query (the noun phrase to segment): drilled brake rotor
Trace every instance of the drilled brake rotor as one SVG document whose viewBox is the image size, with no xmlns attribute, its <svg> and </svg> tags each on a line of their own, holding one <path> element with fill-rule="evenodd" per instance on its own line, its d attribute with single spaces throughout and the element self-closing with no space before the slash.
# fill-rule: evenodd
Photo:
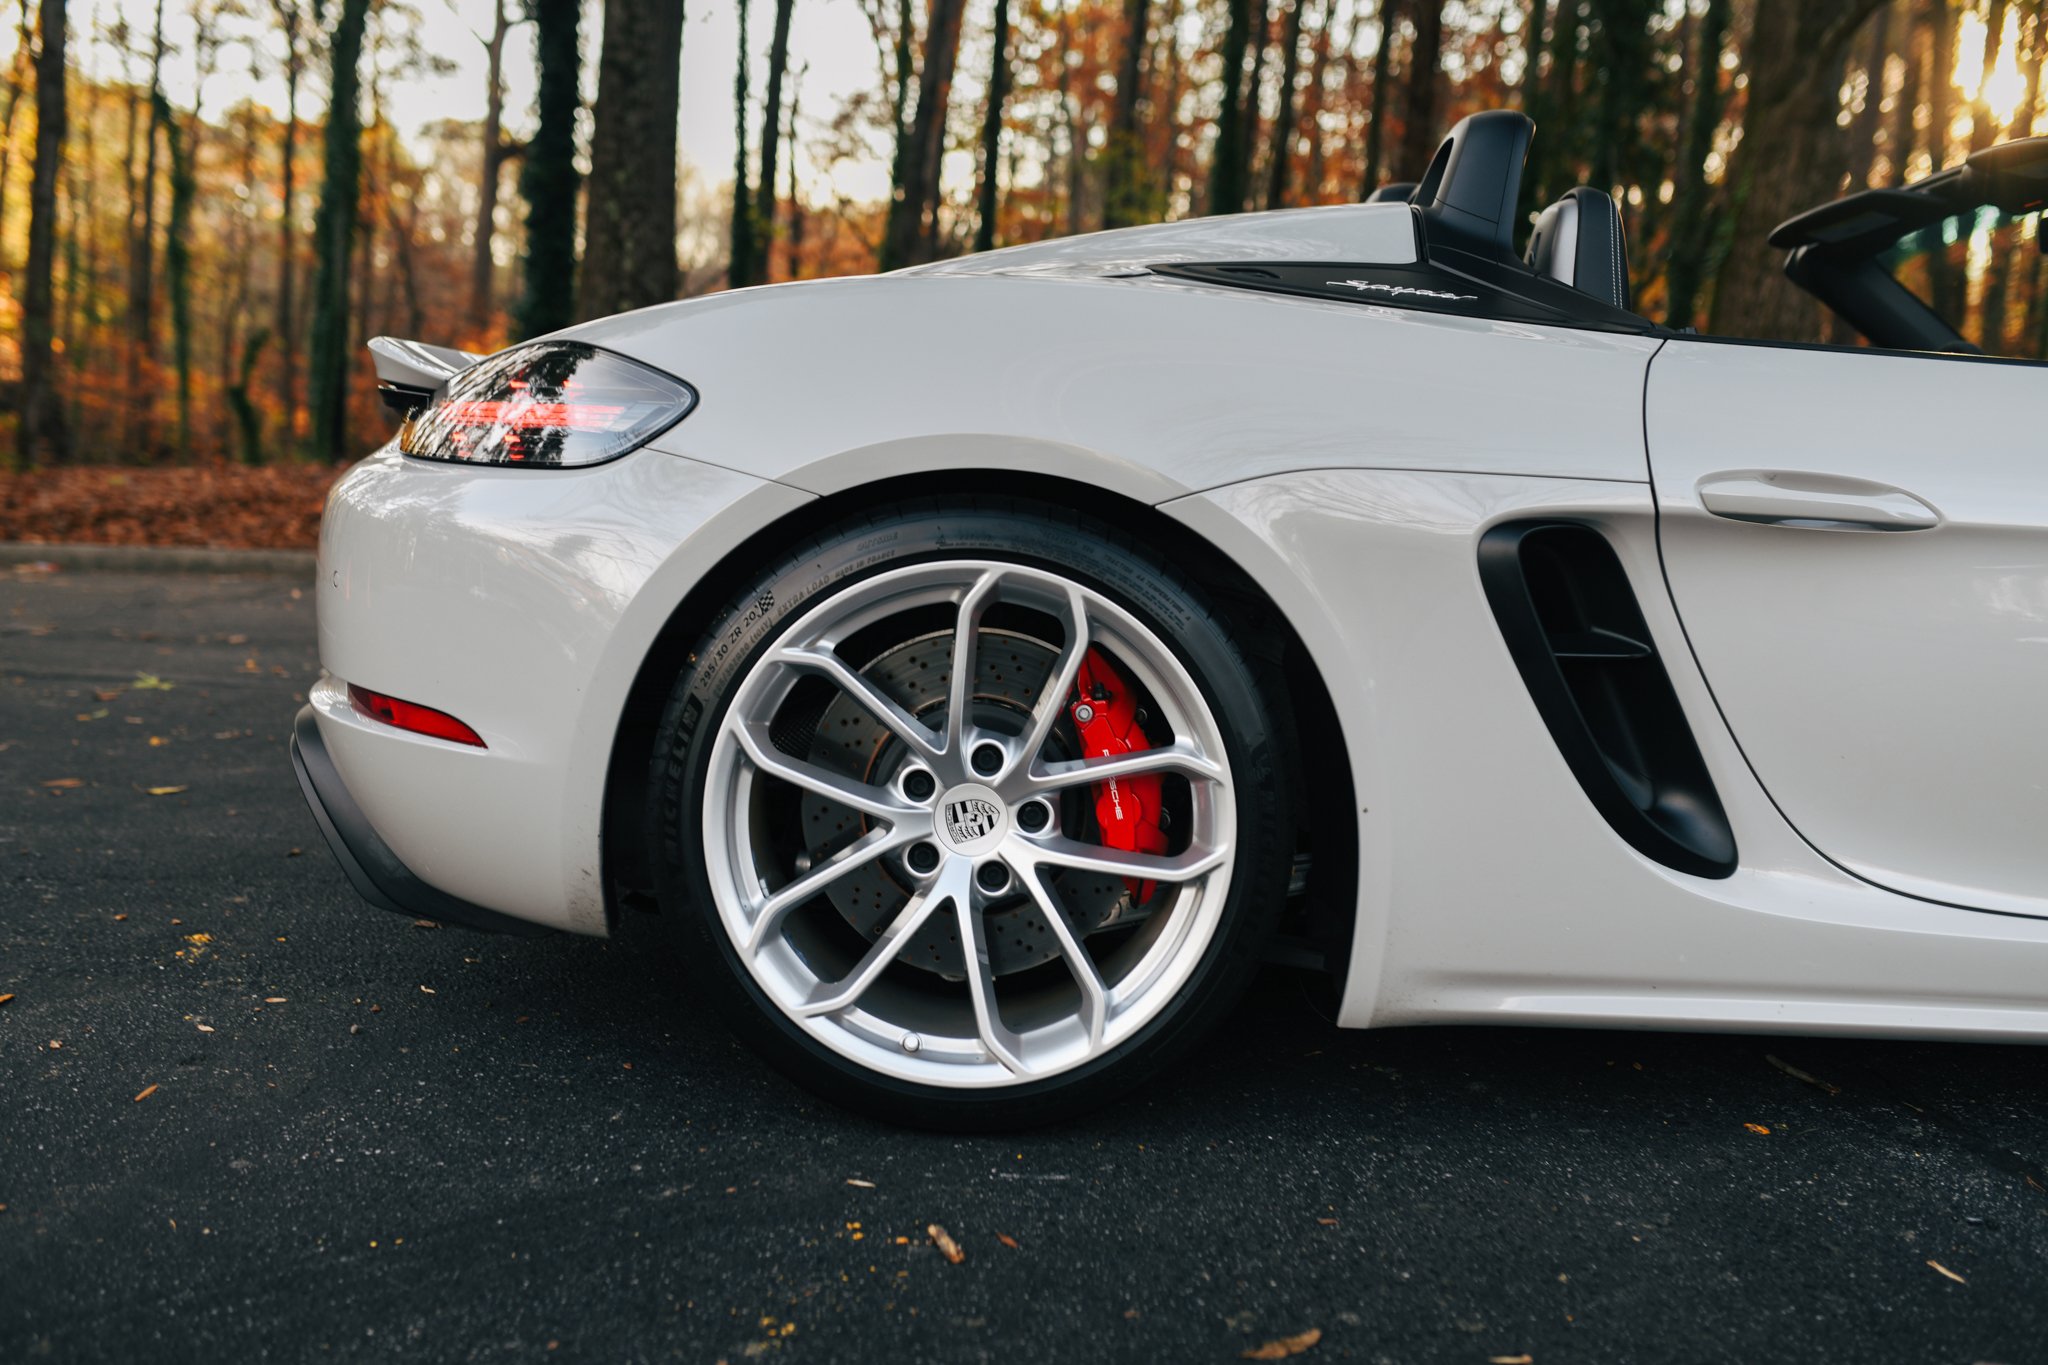
<svg viewBox="0 0 2048 1365">
<path fill-rule="evenodd" d="M 1041 687 L 1053 674 L 1057 652 L 1042 641 L 986 628 L 980 633 L 973 701 L 976 725 L 1001 732 L 1021 733 Z M 889 781 L 905 755 L 902 744 L 863 707 L 841 692 L 822 710 L 807 756 L 822 767 L 878 785 Z M 950 685 L 952 635 L 946 631 L 900 644 L 863 667 L 861 673 L 910 713 L 935 726 L 942 720 Z M 991 968 L 998 977 L 1027 970 L 1057 957 L 1058 943 L 1030 895 L 1020 892 L 986 911 Z M 909 900 L 897 867 L 879 858 L 843 876 L 826 892 L 833 906 L 862 937 L 873 941 Z M 1123 879 L 1063 870 L 1050 879 L 1054 894 L 1081 935 L 1131 914 Z M 812 861 L 819 861 L 859 837 L 865 827 L 859 814 L 807 792 L 801 804 L 805 846 Z M 934 915 L 920 935 L 906 943 L 899 959 L 954 980 L 965 976 L 955 917 Z M 1061 721 L 1048 745 L 1048 759 L 1072 758 L 1076 749 L 1068 721 Z M 1074 822 L 1086 819 L 1083 806 L 1070 802 L 1061 816 L 1063 828 L 1086 837 Z"/>
</svg>

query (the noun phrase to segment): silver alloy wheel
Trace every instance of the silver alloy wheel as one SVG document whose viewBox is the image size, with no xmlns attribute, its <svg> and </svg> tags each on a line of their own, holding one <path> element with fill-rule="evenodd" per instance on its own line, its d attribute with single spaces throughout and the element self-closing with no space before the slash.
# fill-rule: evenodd
<svg viewBox="0 0 2048 1365">
<path fill-rule="evenodd" d="M 1120 1046 L 1165 1008 L 1198 965 L 1214 936 L 1227 895 L 1236 825 L 1229 767 L 1220 730 L 1195 681 L 1164 642 L 1132 614 L 1097 591 L 1043 569 L 996 561 L 952 559 L 886 572 L 826 598 L 771 643 L 736 690 L 714 743 L 701 818 L 706 872 L 722 923 L 742 963 L 769 998 L 812 1037 L 865 1068 L 903 1080 L 955 1088 L 1005 1087 L 1067 1071 Z M 1186 825 L 1167 854 L 1132 853 L 1069 837 L 1056 813 L 1074 788 L 1149 774 L 1186 780 Z M 805 679 L 823 679 L 875 718 L 903 759 L 900 771 L 876 784 L 843 774 L 777 746 L 777 718 Z M 1046 756 L 1089 648 L 1107 652 L 1135 683 L 1169 742 L 1114 758 L 1060 759 Z M 1063 634 L 1050 673 L 1012 735 L 977 719 L 976 657 L 986 613 L 1002 604 L 1055 620 Z M 947 696 L 917 710 L 941 720 L 930 726 L 838 652 L 858 633 L 934 607 L 951 611 Z M 799 914 L 848 874 L 884 858 L 908 895 L 854 961 L 834 963 L 794 931 Z M 991 965 L 987 909 L 1022 892 L 1054 937 L 1067 974 L 1006 993 Z M 810 865 L 777 862 L 774 824 L 761 797 L 782 783 L 857 816 L 860 835 Z M 1158 884 L 1141 922 L 1095 953 L 1053 890 L 1060 875 L 1139 879 Z M 889 970 L 911 942 L 947 918 L 963 955 L 965 984 L 949 999 L 892 984 Z"/>
</svg>

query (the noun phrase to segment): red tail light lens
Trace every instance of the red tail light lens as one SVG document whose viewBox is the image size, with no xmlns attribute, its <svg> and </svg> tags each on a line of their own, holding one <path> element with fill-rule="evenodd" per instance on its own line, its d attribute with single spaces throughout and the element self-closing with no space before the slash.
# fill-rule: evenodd
<svg viewBox="0 0 2048 1365">
<path fill-rule="evenodd" d="M 399 729 L 481 748 L 486 747 L 474 730 L 456 718 L 439 711 L 391 697 L 351 684 L 347 692 L 354 707 L 366 716 Z"/>
<path fill-rule="evenodd" d="M 494 355 L 455 375 L 432 404 L 408 418 L 398 440 L 404 454 L 431 459 L 499 465 L 558 468 L 594 465 L 631 451 L 679 421 L 696 403 L 695 391 L 679 380 L 643 365 L 578 342 L 539 342 Z"/>
</svg>

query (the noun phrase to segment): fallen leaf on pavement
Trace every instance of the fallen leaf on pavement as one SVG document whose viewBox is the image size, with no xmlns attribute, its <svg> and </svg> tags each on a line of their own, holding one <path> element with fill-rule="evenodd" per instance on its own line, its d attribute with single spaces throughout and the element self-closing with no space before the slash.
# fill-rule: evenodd
<svg viewBox="0 0 2048 1365">
<path fill-rule="evenodd" d="M 96 689 L 94 693 L 95 699 L 102 702 L 111 702 L 120 696 L 122 689 L 118 687 L 110 689 Z"/>
<path fill-rule="evenodd" d="M 953 1237 L 940 1224 L 928 1224 L 927 1231 L 929 1237 L 950 1263 L 958 1265 L 966 1259 L 964 1251 Z"/>
<path fill-rule="evenodd" d="M 1947 1278 L 1959 1284 L 1968 1284 L 1965 1278 L 1934 1260 L 1928 1259 L 1925 1264 Z"/>
<path fill-rule="evenodd" d="M 1020 1249 L 1020 1244 L 1011 1236 L 1005 1233 L 998 1233 L 997 1238 L 1002 1244 L 1012 1249 Z"/>
<path fill-rule="evenodd" d="M 1751 1122 L 1746 1122 L 1743 1126 L 1752 1133 L 1760 1135 L 1769 1135 L 1771 1130 L 1768 1126 Z"/>
<path fill-rule="evenodd" d="M 431 995 L 437 993 L 434 989 L 423 984 L 420 988 L 421 992 Z"/>
<path fill-rule="evenodd" d="M 134 1102 L 139 1102 L 146 1099 L 157 1091 L 159 1085 L 152 1083 L 134 1096 Z"/>
<path fill-rule="evenodd" d="M 288 997 L 266 997 L 263 1003 L 272 1004 L 277 1004 L 288 1003 Z"/>
<path fill-rule="evenodd" d="M 1533 1365 L 1533 1356 L 1526 1353 L 1513 1356 L 1498 1355 L 1489 1357 L 1489 1365 Z"/>
<path fill-rule="evenodd" d="M 850 1186 L 867 1189 L 871 1189 L 876 1188 L 875 1182 L 856 1178 L 848 1178 L 844 1183 Z"/>
<path fill-rule="evenodd" d="M 152 674 L 139 673 L 131 686 L 136 690 L 172 690 L 174 684 L 167 682 Z"/>
<path fill-rule="evenodd" d="M 15 997 L 15 993 L 7 993 L 5 994 L 0 994 L 0 1006 L 4 1006 L 12 1001 Z"/>
<path fill-rule="evenodd" d="M 73 777 L 68 777 L 43 781 L 41 785 L 46 788 L 59 789 L 72 789 L 84 786 L 84 779 Z"/>
<path fill-rule="evenodd" d="M 205 1033 L 211 1033 L 216 1031 L 213 1026 L 202 1024 L 197 1024 L 196 1027 L 198 1031 Z"/>
<path fill-rule="evenodd" d="M 1339 1222 L 1338 1218 L 1330 1217 L 1319 1217 L 1317 1220 L 1318 1224 L 1324 1226 L 1337 1226 Z"/>
<path fill-rule="evenodd" d="M 124 922 L 129 916 L 125 913 L 119 913 L 113 916 L 114 922 Z"/>
<path fill-rule="evenodd" d="M 63 1045 L 61 1040 L 54 1039 L 49 1042 L 48 1046 L 54 1050 L 62 1049 Z"/>
<path fill-rule="evenodd" d="M 1317 1345 L 1322 1337 L 1322 1329 L 1312 1328 L 1300 1334 L 1270 1340 L 1255 1348 L 1242 1352 L 1242 1358 L 1253 1360 L 1276 1360 L 1288 1358 L 1305 1352 Z"/>
<path fill-rule="evenodd" d="M 187 792 L 190 788 L 186 785 L 175 785 L 146 788 L 147 794 L 154 796 L 162 796 Z"/>
</svg>

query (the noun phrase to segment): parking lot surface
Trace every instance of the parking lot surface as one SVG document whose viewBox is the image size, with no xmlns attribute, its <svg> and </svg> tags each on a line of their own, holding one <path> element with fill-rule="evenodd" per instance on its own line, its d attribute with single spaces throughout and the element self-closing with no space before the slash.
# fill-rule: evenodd
<svg viewBox="0 0 2048 1365">
<path fill-rule="evenodd" d="M 16 572 L 0 576 L 0 994 L 0 1199 L 0 1361 L 65 1360 L 1232 1361 L 1276 1342 L 1305 1362 L 2043 1361 L 2048 1346 L 2048 1051 L 2019 1047 L 1524 1030 L 1337 1031 L 1298 979 L 1274 972 L 1193 1065 L 1091 1119 L 1046 1132 L 961 1138 L 892 1129 L 820 1105 L 740 1050 L 643 932 L 614 942 L 501 938 L 419 925 L 357 901 L 304 809 L 285 751 L 291 717 L 317 672 L 310 593 L 283 577 Z M 965 1251 L 954 1265 L 932 1243 L 936 1223 Z"/>
</svg>

